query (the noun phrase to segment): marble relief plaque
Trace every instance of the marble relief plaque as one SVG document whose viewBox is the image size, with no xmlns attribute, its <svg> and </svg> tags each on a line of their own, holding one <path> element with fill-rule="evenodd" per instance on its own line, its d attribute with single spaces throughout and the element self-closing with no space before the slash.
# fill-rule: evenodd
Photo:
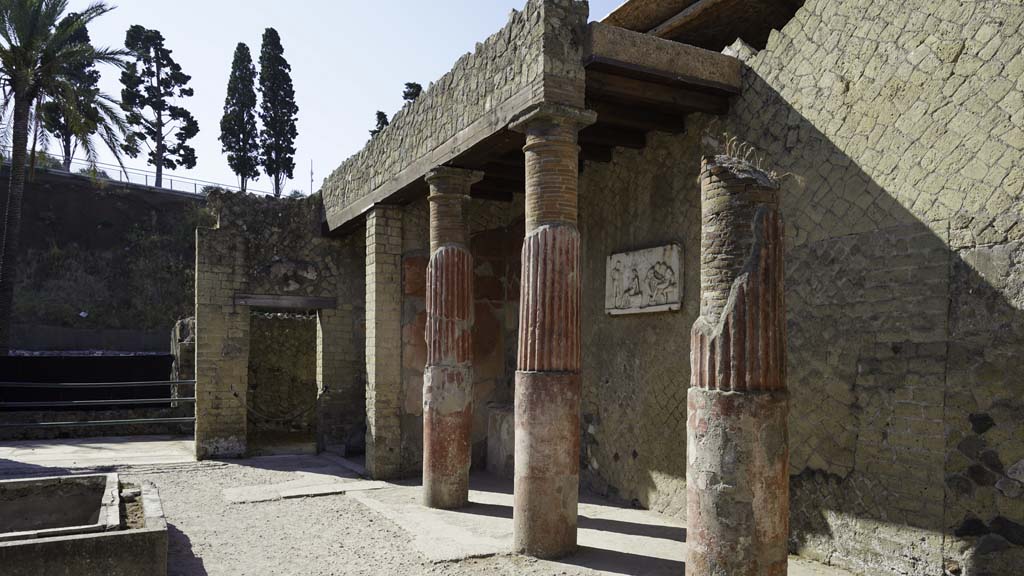
<svg viewBox="0 0 1024 576">
<path fill-rule="evenodd" d="M 608 257 L 606 267 L 605 301 L 606 313 L 613 315 L 619 315 L 681 310 L 682 296 L 682 250 L 680 244 L 670 244 L 660 247 L 612 254 Z"/>
</svg>

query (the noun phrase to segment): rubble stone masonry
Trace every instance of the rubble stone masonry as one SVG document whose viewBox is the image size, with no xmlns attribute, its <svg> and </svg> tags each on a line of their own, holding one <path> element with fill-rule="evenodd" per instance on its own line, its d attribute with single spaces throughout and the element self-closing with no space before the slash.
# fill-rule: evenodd
<svg viewBox="0 0 1024 576">
<path fill-rule="evenodd" d="M 1017 574 L 1024 565 L 1024 422 L 1024 354 L 1024 164 L 1024 6 L 1015 1 L 880 2 L 865 0 L 808 0 L 787 25 L 770 36 L 767 47 L 747 60 L 743 89 L 723 121 L 691 116 L 685 135 L 651 134 L 643 151 L 617 150 L 610 165 L 587 164 L 580 185 L 584 286 L 600 285 L 608 252 L 677 241 L 683 245 L 686 274 L 683 311 L 642 319 L 605 317 L 601 294 L 583 292 L 584 450 L 591 487 L 681 516 L 683 457 L 668 454 L 686 420 L 680 395 L 690 369 L 660 347 L 686 330 L 697 311 L 698 167 L 700 155 L 722 150 L 726 134 L 755 145 L 760 163 L 782 174 L 780 196 L 785 226 L 791 497 L 791 551 L 860 572 L 890 575 L 947 574 Z"/>
</svg>

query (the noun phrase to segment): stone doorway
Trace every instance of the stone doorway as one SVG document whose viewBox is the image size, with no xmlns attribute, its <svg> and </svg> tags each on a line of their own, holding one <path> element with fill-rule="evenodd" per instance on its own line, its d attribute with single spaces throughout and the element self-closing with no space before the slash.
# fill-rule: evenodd
<svg viewBox="0 0 1024 576">
<path fill-rule="evenodd" d="M 316 314 L 307 312 L 292 312 L 259 309 L 250 311 L 250 349 L 248 369 L 247 412 L 247 443 L 251 454 L 260 455 L 315 453 L 317 449 Z"/>
</svg>

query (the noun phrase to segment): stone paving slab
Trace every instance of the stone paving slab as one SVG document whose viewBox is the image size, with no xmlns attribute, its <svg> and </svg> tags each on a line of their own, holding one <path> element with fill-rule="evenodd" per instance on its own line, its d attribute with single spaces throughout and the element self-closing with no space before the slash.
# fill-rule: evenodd
<svg viewBox="0 0 1024 576">
<path fill-rule="evenodd" d="M 312 486 L 282 490 L 280 494 L 282 498 L 286 499 L 304 497 L 309 497 L 346 494 L 353 492 L 382 489 L 388 486 L 387 482 L 379 481 L 373 481 L 360 480 L 352 482 L 324 484 Z"/>
<path fill-rule="evenodd" d="M 222 492 L 225 501 L 233 504 L 262 502 L 293 498 L 319 496 L 334 494 L 344 494 L 355 491 L 372 490 L 386 487 L 387 483 L 359 479 L 355 473 L 345 468 L 333 465 L 323 468 L 321 472 L 296 471 L 297 478 L 286 482 L 266 485 L 256 485 L 225 488 Z"/>
<path fill-rule="evenodd" d="M 429 509 L 421 505 L 421 488 L 418 484 L 392 485 L 378 490 L 349 494 L 355 499 L 389 519 L 407 532 L 414 548 L 431 562 L 449 562 L 511 553 L 512 540 L 512 488 L 510 482 L 483 475 L 471 478 L 470 505 L 462 509 L 451 511 Z M 584 498 L 579 507 L 578 553 L 551 563 L 551 573 L 560 573 L 569 567 L 586 568 L 603 575 L 664 576 L 683 574 L 686 552 L 685 525 L 677 520 L 648 511 L 615 506 L 597 499 Z M 789 574 L 793 576 L 853 576 L 847 572 L 791 556 Z"/>
<path fill-rule="evenodd" d="M 179 436 L 137 436 L 133 437 L 7 441 L 0 445 L 0 476 L 11 476 L 34 473 L 48 469 L 88 469 L 119 466 L 162 465 L 195 462 L 192 438 Z"/>
</svg>

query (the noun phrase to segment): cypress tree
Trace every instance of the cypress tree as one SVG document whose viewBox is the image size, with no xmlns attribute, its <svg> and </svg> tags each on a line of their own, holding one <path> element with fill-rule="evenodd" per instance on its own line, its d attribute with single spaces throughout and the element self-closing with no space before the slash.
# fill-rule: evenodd
<svg viewBox="0 0 1024 576">
<path fill-rule="evenodd" d="M 239 179 L 241 192 L 246 192 L 248 181 L 259 179 L 260 150 L 255 112 L 257 101 L 255 89 L 256 72 L 248 46 L 239 42 L 235 49 L 224 107 L 224 113 L 220 124 L 222 149 L 227 155 L 228 164 Z"/>
<path fill-rule="evenodd" d="M 273 180 L 274 196 L 280 197 L 286 180 L 292 177 L 294 168 L 294 141 L 297 136 L 296 119 L 298 108 L 295 102 L 294 90 L 290 74 L 290 66 L 284 57 L 280 37 L 275 29 L 267 28 L 263 34 L 260 58 L 260 76 L 259 81 L 262 98 L 260 116 L 263 126 L 260 136 L 264 172 Z"/>
</svg>

